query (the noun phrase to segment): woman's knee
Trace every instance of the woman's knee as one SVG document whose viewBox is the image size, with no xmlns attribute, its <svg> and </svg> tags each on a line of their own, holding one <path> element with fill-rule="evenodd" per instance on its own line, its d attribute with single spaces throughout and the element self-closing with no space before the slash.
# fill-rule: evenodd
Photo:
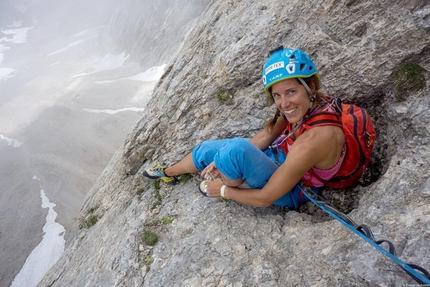
<svg viewBox="0 0 430 287">
<path fill-rule="evenodd" d="M 242 153 L 247 152 L 245 151 L 249 149 L 249 147 L 253 147 L 253 146 L 249 141 L 248 139 L 240 138 L 234 138 L 229 141 L 220 149 L 219 153 L 222 153 L 230 155 L 233 153 L 238 153 L 236 152 Z"/>
<path fill-rule="evenodd" d="M 247 139 L 239 138 L 234 138 L 228 142 L 219 150 L 214 159 L 216 167 L 221 171 L 224 175 L 233 180 L 244 178 L 245 172 L 246 174 L 245 166 L 252 164 L 253 154 L 250 150 L 258 148 L 251 143 Z"/>
<path fill-rule="evenodd" d="M 222 139 L 224 140 L 212 140 L 206 141 L 196 146 L 192 151 L 192 156 L 193 162 L 197 169 L 202 170 L 214 160 L 215 154 L 230 140 L 226 139 Z"/>
</svg>

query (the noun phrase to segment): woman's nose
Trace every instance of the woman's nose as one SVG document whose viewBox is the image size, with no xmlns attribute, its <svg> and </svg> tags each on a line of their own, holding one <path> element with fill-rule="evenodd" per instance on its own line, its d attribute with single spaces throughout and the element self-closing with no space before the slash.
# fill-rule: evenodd
<svg viewBox="0 0 430 287">
<path fill-rule="evenodd" d="M 282 95 L 281 98 L 281 108 L 285 108 L 288 107 L 289 103 L 288 98 L 284 95 Z"/>
</svg>

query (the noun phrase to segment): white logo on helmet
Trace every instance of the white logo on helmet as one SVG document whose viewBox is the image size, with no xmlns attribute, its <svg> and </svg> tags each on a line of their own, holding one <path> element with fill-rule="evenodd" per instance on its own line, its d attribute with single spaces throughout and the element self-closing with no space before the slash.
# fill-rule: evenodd
<svg viewBox="0 0 430 287">
<path fill-rule="evenodd" d="M 265 87 L 266 83 L 266 78 L 265 74 L 262 78 L 263 84 Z"/>
<path fill-rule="evenodd" d="M 283 68 L 284 68 L 284 62 L 277 62 L 269 66 L 265 69 L 265 75 L 266 75 L 271 72 L 278 69 Z"/>
<path fill-rule="evenodd" d="M 285 49 L 285 53 L 286 51 L 285 56 L 289 58 L 290 58 L 296 50 L 294 49 Z"/>
<path fill-rule="evenodd" d="M 269 81 L 272 82 L 278 79 L 282 78 L 283 74 L 284 73 L 280 73 L 280 74 L 275 75 L 270 78 Z"/>
<path fill-rule="evenodd" d="M 293 74 L 295 73 L 295 69 L 296 65 L 292 63 L 289 63 L 286 67 L 286 69 L 289 74 Z"/>
</svg>

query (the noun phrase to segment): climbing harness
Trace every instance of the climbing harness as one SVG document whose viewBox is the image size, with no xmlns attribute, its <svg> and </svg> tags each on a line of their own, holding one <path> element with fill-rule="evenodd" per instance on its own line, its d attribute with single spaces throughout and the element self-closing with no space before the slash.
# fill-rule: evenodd
<svg viewBox="0 0 430 287">
<path fill-rule="evenodd" d="M 346 215 L 338 210 L 327 202 L 320 196 L 310 189 L 303 188 L 299 186 L 304 195 L 317 206 L 331 216 L 362 238 L 382 253 L 391 259 L 419 284 L 425 284 L 430 286 L 430 273 L 425 269 L 414 264 L 409 264 L 404 262 L 397 257 L 396 258 L 394 245 L 389 240 L 376 240 L 370 228 L 363 224 L 359 225 Z M 388 251 L 379 245 L 383 243 L 387 243 L 389 247 Z"/>
</svg>

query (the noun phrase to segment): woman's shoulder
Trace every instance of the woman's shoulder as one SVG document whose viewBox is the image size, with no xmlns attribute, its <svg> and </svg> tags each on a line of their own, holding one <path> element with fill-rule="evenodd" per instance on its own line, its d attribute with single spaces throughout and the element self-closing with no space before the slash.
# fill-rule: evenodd
<svg viewBox="0 0 430 287">
<path fill-rule="evenodd" d="M 339 127 L 334 125 L 320 125 L 322 126 L 317 126 L 311 129 L 310 129 L 304 133 L 300 134 L 300 138 L 302 138 L 302 140 L 310 140 L 317 143 L 326 144 L 334 142 L 338 139 L 340 138 L 344 138 L 344 134 L 342 128 Z"/>
<path fill-rule="evenodd" d="M 345 142 L 345 136 L 341 128 L 327 125 L 325 126 L 316 127 L 299 136 L 294 143 L 295 151 L 299 150 L 303 153 L 310 154 L 315 159 L 314 167 L 321 169 L 326 169 L 332 167 L 338 160 Z"/>
</svg>

